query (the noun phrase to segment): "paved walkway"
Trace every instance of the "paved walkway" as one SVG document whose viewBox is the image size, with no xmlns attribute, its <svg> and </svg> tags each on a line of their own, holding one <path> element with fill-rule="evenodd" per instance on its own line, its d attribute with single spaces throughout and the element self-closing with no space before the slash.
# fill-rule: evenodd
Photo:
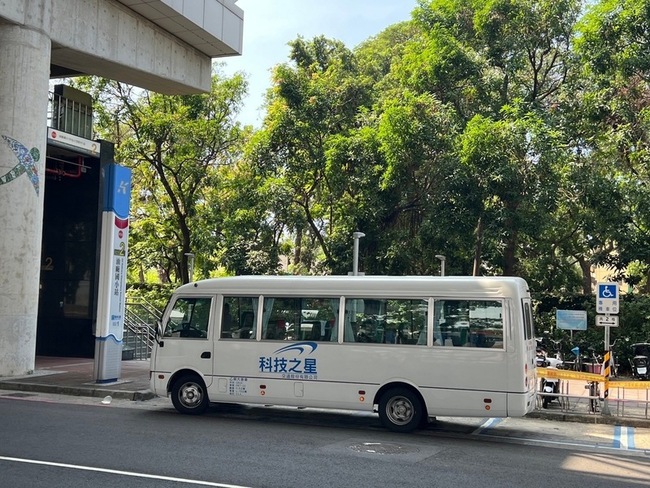
<svg viewBox="0 0 650 488">
<path fill-rule="evenodd" d="M 38 356 L 36 361 L 34 374 L 16 377 L 0 377 L 0 389 L 52 393 L 80 396 L 103 397 L 109 395 L 117 399 L 127 399 L 136 401 L 147 400 L 155 397 L 149 388 L 149 361 L 130 360 L 121 362 L 121 377 L 116 382 L 106 383 L 97 383 L 94 379 L 94 359 L 83 358 L 53 357 Z"/>
<path fill-rule="evenodd" d="M 116 399 L 143 401 L 155 398 L 149 387 L 149 361 L 133 360 L 121 361 L 121 379 L 112 383 L 97 383 L 94 379 L 94 360 L 86 358 L 67 358 L 38 356 L 36 362 L 34 374 L 17 377 L 0 377 L 0 390 L 27 391 L 103 398 L 109 395 Z M 609 403 L 611 415 L 593 414 L 589 413 L 589 391 L 585 389 L 585 382 L 577 380 L 563 380 L 562 392 L 569 396 L 562 409 L 556 399 L 547 409 L 537 409 L 530 417 L 581 422 L 617 424 L 650 428 L 650 407 L 647 403 L 650 395 L 650 390 L 644 389 L 616 388 L 616 381 L 610 382 Z M 650 382 L 639 382 L 638 385 L 650 387 Z"/>
</svg>

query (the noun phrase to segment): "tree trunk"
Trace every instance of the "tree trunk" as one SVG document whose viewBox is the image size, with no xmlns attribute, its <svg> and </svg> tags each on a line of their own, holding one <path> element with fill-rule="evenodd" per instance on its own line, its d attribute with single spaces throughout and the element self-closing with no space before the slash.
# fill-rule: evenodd
<svg viewBox="0 0 650 488">
<path fill-rule="evenodd" d="M 473 268 L 473 276 L 479 276 L 482 262 L 482 252 L 483 230 L 484 230 L 483 221 L 482 217 L 479 217 L 476 228 L 475 233 L 475 252 Z"/>
<path fill-rule="evenodd" d="M 296 229 L 296 234 L 294 248 L 294 256 L 293 261 L 295 266 L 299 266 L 301 264 L 301 260 L 302 256 L 301 257 L 302 237 L 303 239 L 302 233 L 302 229 Z"/>
<path fill-rule="evenodd" d="M 591 269 L 591 266 L 588 260 L 586 260 L 584 256 L 578 256 L 577 259 L 581 269 L 582 273 L 582 283 L 583 293 L 586 295 L 590 295 L 592 292 Z"/>
<path fill-rule="evenodd" d="M 517 272 L 517 267 L 516 248 L 518 240 L 518 233 L 513 230 L 507 240 L 504 252 L 504 267 L 503 274 L 506 276 L 515 276 Z"/>
</svg>

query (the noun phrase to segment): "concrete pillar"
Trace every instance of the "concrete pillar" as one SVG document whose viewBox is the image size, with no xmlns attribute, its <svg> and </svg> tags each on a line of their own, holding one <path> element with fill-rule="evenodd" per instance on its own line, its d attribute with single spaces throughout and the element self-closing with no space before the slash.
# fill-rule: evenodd
<svg viewBox="0 0 650 488">
<path fill-rule="evenodd" d="M 27 4 L 24 25 L 0 23 L 0 224 L 0 337 L 0 376 L 14 376 L 28 373 L 34 370 L 39 289 L 45 163 L 47 128 L 47 102 L 51 49 L 47 26 L 51 11 L 50 0 L 31 0 Z"/>
</svg>

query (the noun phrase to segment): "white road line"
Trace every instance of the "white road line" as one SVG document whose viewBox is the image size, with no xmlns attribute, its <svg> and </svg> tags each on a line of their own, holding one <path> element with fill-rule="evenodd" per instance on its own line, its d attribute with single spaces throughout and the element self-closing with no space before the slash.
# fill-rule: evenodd
<svg viewBox="0 0 650 488">
<path fill-rule="evenodd" d="M 635 449 L 634 432 L 634 427 L 629 427 L 617 425 L 615 426 L 613 443 L 614 447 L 626 450 Z"/>
<path fill-rule="evenodd" d="M 148 474 L 94 467 L 44 461 L 12 457 L 0 456 L 0 461 L 5 461 L 40 465 L 79 470 L 113 474 L 117 475 L 176 482 L 189 484 L 222 488 L 248 488 L 243 486 L 196 480 Z"/>
<path fill-rule="evenodd" d="M 491 441 L 504 442 L 518 444 L 546 446 L 556 446 L 560 448 L 575 448 L 583 450 L 587 449 L 591 451 L 607 451 L 620 454 L 625 453 L 628 455 L 637 456 L 639 455 L 644 457 L 648 456 L 646 451 L 634 448 L 624 449 L 610 445 L 565 441 L 560 441 L 543 439 L 539 439 L 511 436 L 504 436 L 489 434 L 482 434 L 479 438 Z"/>
<path fill-rule="evenodd" d="M 489 418 L 489 419 L 485 421 L 482 425 L 472 432 L 472 435 L 482 435 L 484 431 L 485 431 L 498 424 L 504 419 L 500 418 Z"/>
</svg>

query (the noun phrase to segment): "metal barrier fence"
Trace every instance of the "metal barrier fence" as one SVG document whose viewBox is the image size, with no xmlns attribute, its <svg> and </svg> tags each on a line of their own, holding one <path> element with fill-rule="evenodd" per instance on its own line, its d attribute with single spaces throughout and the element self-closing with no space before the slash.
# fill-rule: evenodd
<svg viewBox="0 0 650 488">
<path fill-rule="evenodd" d="M 538 381 L 538 410 L 560 410 L 565 413 L 615 416 L 650 420 L 650 381 L 612 381 L 600 375 L 596 374 L 546 368 L 537 368 L 538 378 L 560 379 L 559 393 L 544 393 L 539 386 L 542 381 Z M 546 409 L 542 407 L 544 397 L 552 398 Z"/>
</svg>

